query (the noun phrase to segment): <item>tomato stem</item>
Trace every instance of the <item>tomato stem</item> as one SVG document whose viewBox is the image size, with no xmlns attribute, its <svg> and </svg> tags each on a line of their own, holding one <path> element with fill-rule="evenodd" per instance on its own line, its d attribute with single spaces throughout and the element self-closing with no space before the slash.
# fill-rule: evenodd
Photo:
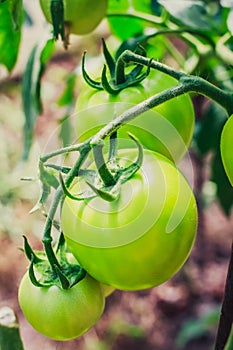
<svg viewBox="0 0 233 350">
<path fill-rule="evenodd" d="M 50 3 L 50 10 L 52 21 L 54 34 L 54 38 L 58 40 L 59 34 L 64 42 L 65 39 L 64 19 L 64 5 L 63 0 L 51 0 Z"/>
<path fill-rule="evenodd" d="M 114 177 L 109 170 L 106 164 L 103 154 L 103 144 L 100 143 L 94 147 L 93 146 L 93 151 L 95 163 L 100 176 L 105 186 L 113 186 L 116 182 Z"/>
<path fill-rule="evenodd" d="M 159 62 L 155 61 L 134 53 L 126 49 L 122 55 L 126 62 L 132 62 L 145 65 L 162 72 L 171 76 L 183 84 L 183 93 L 190 92 L 195 92 L 204 95 L 209 98 L 215 101 L 227 110 L 227 111 L 230 116 L 233 112 L 233 93 L 231 92 L 225 91 L 219 88 L 202 78 L 197 76 L 187 74 L 183 72 L 179 71 Z"/>
<path fill-rule="evenodd" d="M 110 136 L 110 146 L 108 158 L 108 161 L 113 161 L 113 163 L 116 159 L 117 153 L 117 131 L 113 132 Z"/>
<path fill-rule="evenodd" d="M 63 191 L 62 186 L 59 186 L 55 194 L 55 196 L 50 208 L 46 221 L 44 231 L 42 242 L 43 242 L 46 255 L 51 266 L 55 270 L 60 267 L 60 265 L 53 250 L 52 245 L 53 240 L 51 234 L 54 217 L 60 202 L 64 196 L 64 192 Z M 65 183 L 66 187 L 69 187 L 75 177 L 76 177 L 79 170 L 86 158 L 90 150 L 90 146 L 84 145 L 80 151 L 80 155 L 77 160 L 73 167 L 68 174 Z"/>
</svg>

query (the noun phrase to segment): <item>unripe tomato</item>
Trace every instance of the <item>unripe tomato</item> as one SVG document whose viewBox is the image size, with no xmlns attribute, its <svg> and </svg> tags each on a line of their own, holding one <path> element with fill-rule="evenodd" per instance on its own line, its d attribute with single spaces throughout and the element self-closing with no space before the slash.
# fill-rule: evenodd
<svg viewBox="0 0 233 350">
<path fill-rule="evenodd" d="M 67 340 L 78 337 L 89 330 L 99 319 L 104 309 L 105 301 L 102 288 L 100 284 L 88 275 L 82 280 L 68 290 L 64 290 L 56 286 L 46 287 L 37 287 L 32 284 L 28 272 L 23 277 L 20 284 L 18 297 L 20 306 L 27 320 L 37 331 L 50 338 L 58 340 Z"/>
<path fill-rule="evenodd" d="M 231 184 L 233 187 L 233 149 L 232 145 L 233 135 L 233 114 L 227 121 L 224 126 L 221 137 L 221 154 L 224 167 L 225 170 Z"/>
<path fill-rule="evenodd" d="M 144 148 L 159 152 L 175 162 L 178 162 L 186 153 L 192 139 L 194 128 L 194 112 L 191 100 L 188 95 L 183 95 L 164 103 L 142 114 L 123 126 L 118 130 L 119 148 L 130 148 L 135 146 L 133 142 L 127 137 L 127 131 L 133 133 L 140 141 Z M 143 82 L 137 86 L 126 88 L 116 95 L 111 95 L 104 91 L 95 90 L 87 85 L 84 85 L 77 100 L 75 110 L 76 114 L 75 118 L 77 141 L 81 142 L 93 135 L 113 119 L 118 116 L 123 112 L 159 92 L 176 85 L 176 80 L 160 72 L 156 71 L 150 74 Z"/>
<path fill-rule="evenodd" d="M 63 205 L 61 219 L 62 227 L 68 247 L 84 268 L 92 276 L 99 281 L 122 290 L 138 290 L 153 287 L 164 282 L 174 275 L 184 263 L 189 255 L 194 242 L 197 226 L 197 214 L 196 203 L 191 189 L 186 180 L 173 163 L 160 154 L 145 149 L 142 167 L 126 182 L 122 185 L 119 197 L 112 202 L 108 202 L 98 197 L 80 201 L 75 201 L 67 197 Z M 137 151 L 133 149 L 119 150 L 120 166 L 126 166 L 133 162 L 137 155 Z M 86 185 L 84 180 L 80 178 L 70 190 L 74 194 L 83 192 Z"/>
<path fill-rule="evenodd" d="M 64 6 L 64 18 L 65 22 L 69 23 L 70 27 L 70 33 L 81 35 L 87 34 L 94 30 L 104 17 L 107 10 L 108 0 L 98 0 L 94 4 L 92 0 L 63 0 Z M 40 0 L 41 8 L 48 22 L 52 23 L 51 15 L 50 10 L 50 6 L 51 0 Z"/>
</svg>

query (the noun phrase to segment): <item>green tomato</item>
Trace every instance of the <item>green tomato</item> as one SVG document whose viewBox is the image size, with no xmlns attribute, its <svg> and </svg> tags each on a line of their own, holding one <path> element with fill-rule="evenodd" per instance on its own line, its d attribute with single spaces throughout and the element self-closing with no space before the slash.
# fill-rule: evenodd
<svg viewBox="0 0 233 350">
<path fill-rule="evenodd" d="M 109 285 L 103 284 L 101 284 L 101 285 L 103 292 L 104 296 L 107 297 L 111 295 L 115 290 L 115 288 Z"/>
<path fill-rule="evenodd" d="M 96 279 L 101 282 L 122 290 L 140 290 L 156 286 L 171 278 L 180 268 L 188 257 L 194 242 L 197 226 L 197 214 L 196 203 L 191 189 L 185 178 L 172 162 L 160 154 L 145 149 L 142 167 L 126 182 L 122 185 L 119 197 L 112 202 L 108 202 L 98 197 L 86 200 L 76 201 L 66 197 L 63 205 L 61 219 L 62 227 L 68 247 L 88 273 Z M 137 156 L 137 151 L 133 149 L 119 150 L 120 167 L 131 164 Z M 79 179 L 71 189 L 72 194 L 82 193 L 87 185 L 83 179 Z"/>
<path fill-rule="evenodd" d="M 233 132 L 233 114 L 227 121 L 224 126 L 221 136 L 221 155 L 224 167 L 225 170 L 231 184 L 233 187 L 233 150 L 232 146 Z"/>
<path fill-rule="evenodd" d="M 70 26 L 70 33 L 81 35 L 87 34 L 94 30 L 104 17 L 107 9 L 108 0 L 100 0 L 96 1 L 93 8 L 93 0 L 63 0 L 64 6 L 64 19 L 66 24 L 67 22 Z M 48 22 L 52 23 L 51 15 L 50 10 L 50 6 L 51 0 L 40 0 L 41 8 Z"/>
<path fill-rule="evenodd" d="M 187 150 L 192 139 L 194 127 L 194 113 L 191 101 L 189 95 L 183 95 L 164 103 L 142 114 L 123 126 L 118 130 L 119 148 L 130 148 L 136 146 L 128 137 L 127 133 L 129 131 L 138 137 L 144 148 L 159 152 L 175 162 L 177 162 L 183 157 Z M 123 112 L 141 102 L 147 98 L 154 95 L 159 92 L 176 85 L 176 81 L 163 73 L 156 71 L 146 78 L 143 83 L 137 86 L 126 88 L 116 95 L 110 95 L 104 91 L 95 90 L 88 86 L 84 86 L 77 100 L 75 110 L 76 114 L 75 118 L 77 141 L 81 142 L 93 135 L 113 119 L 118 116 Z"/>
<path fill-rule="evenodd" d="M 35 287 L 32 283 L 27 272 L 23 277 L 20 283 L 18 297 L 20 306 L 27 320 L 37 331 L 50 338 L 58 340 L 67 340 L 75 338 L 88 331 L 99 319 L 104 309 L 105 301 L 101 285 L 88 275 L 82 280 L 68 290 L 64 290 L 56 286 L 44 287 Z"/>
</svg>

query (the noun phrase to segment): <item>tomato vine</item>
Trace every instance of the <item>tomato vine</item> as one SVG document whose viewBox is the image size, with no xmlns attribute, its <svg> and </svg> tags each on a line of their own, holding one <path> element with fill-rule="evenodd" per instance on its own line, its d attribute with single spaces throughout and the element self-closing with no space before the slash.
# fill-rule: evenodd
<svg viewBox="0 0 233 350">
<path fill-rule="evenodd" d="M 115 109 L 103 109 L 102 114 L 111 114 L 107 120 L 102 117 L 101 127 L 76 144 L 65 146 L 39 157 L 39 177 L 42 184 L 42 194 L 33 211 L 44 206 L 52 188 L 54 192 L 46 217 L 42 235 L 43 252 L 34 252 L 24 235 L 24 250 L 30 263 L 28 271 L 21 283 L 19 290 L 19 301 L 22 309 L 31 324 L 43 334 L 55 339 L 64 340 L 75 338 L 90 329 L 102 314 L 106 297 L 114 288 L 133 290 L 154 287 L 171 277 L 181 266 L 190 253 L 197 229 L 196 206 L 192 191 L 174 164 L 183 156 L 184 151 L 167 160 L 160 148 L 148 147 L 134 132 L 131 123 L 140 117 L 142 127 L 148 111 L 154 111 L 154 120 L 166 110 L 166 102 L 178 101 L 178 97 L 192 95 L 194 101 L 200 95 L 211 101 L 211 106 L 218 106 L 219 120 L 213 134 L 221 135 L 221 148 L 219 144 L 220 138 L 200 146 L 203 135 L 212 125 L 210 117 L 204 124 L 197 118 L 194 139 L 195 146 L 200 153 L 204 154 L 213 149 L 214 160 L 223 161 L 225 181 L 232 183 L 232 153 L 230 149 L 232 132 L 233 98 L 231 69 L 233 64 L 232 41 L 232 21 L 233 7 L 231 2 L 182 1 L 176 8 L 170 2 L 161 0 L 144 2 L 136 0 L 100 0 L 93 12 L 92 1 L 86 0 L 66 1 L 40 0 L 42 12 L 53 28 L 45 45 L 36 45 L 29 56 L 22 83 L 22 96 L 25 119 L 23 161 L 28 159 L 37 117 L 43 110 L 41 87 L 43 75 L 55 48 L 55 41 L 61 39 L 66 49 L 70 46 L 69 33 L 82 35 L 91 33 L 103 19 L 109 27 L 109 36 L 121 41 L 113 58 L 102 38 L 103 55 L 105 60 L 99 81 L 92 79 L 86 68 L 86 60 L 88 53 L 84 53 L 81 68 L 84 84 L 88 82 L 91 93 L 86 95 L 82 104 L 82 91 L 79 96 L 81 102 L 76 104 L 77 113 L 88 108 L 87 99 L 94 94 L 103 93 L 98 104 L 111 103 Z M 0 61 L 10 71 L 16 62 L 23 20 L 23 0 L 1 0 L 0 5 L 1 18 L 7 18 L 6 29 L 0 26 L 1 48 L 7 48 L 8 59 L 0 52 Z M 156 198 L 143 219 L 144 227 L 157 212 L 152 210 L 153 204 L 158 210 L 158 217 L 144 233 L 141 224 L 135 230 L 138 239 L 118 246 L 124 266 L 123 280 L 116 246 L 105 247 L 103 239 L 107 246 L 106 229 L 118 228 L 121 220 L 127 227 L 125 235 L 129 234 L 128 222 L 121 214 L 121 205 L 127 207 L 129 218 L 134 218 L 144 204 L 143 199 L 150 200 L 145 195 L 152 192 Z M 233 296 L 232 271 L 233 262 L 231 256 L 216 343 L 215 350 L 223 350 L 231 333 Z M 57 313 L 57 304 L 65 311 L 68 294 L 72 295 L 72 303 L 67 304 L 70 309 L 92 312 L 90 306 L 96 306 L 94 317 L 78 325 L 73 318 L 66 319 L 67 325 L 71 319 L 70 327 L 63 329 L 63 315 Z M 68 77 L 66 89 L 57 104 L 67 109 L 69 115 L 74 105 L 76 75 L 76 69 Z M 96 219 L 101 247 L 92 246 L 90 241 L 83 245 L 76 237 L 82 230 L 87 240 Z M 53 164 L 52 159 L 58 155 L 66 158 L 71 152 L 75 154 L 75 161 L 69 166 Z M 153 90 L 158 71 L 171 79 L 171 85 Z M 30 295 L 35 296 L 39 321 L 28 306 L 24 293 L 25 287 Z M 127 125 L 131 130 L 127 136 L 132 146 L 122 150 L 120 145 L 121 131 Z M 40 311 L 40 301 L 50 307 L 50 315 L 55 321 L 50 329 L 45 327 L 50 320 Z M 133 273 L 137 252 L 141 249 L 146 252 L 143 259 L 147 270 L 142 266 Z M 124 197 L 132 184 L 132 215 Z M 218 166 L 212 166 L 213 178 L 220 188 L 222 178 L 218 172 Z M 193 131 L 191 114 L 188 141 L 183 143 L 185 150 L 189 147 Z M 163 57 L 167 51 L 175 66 L 163 63 Z M 228 213 L 233 203 L 231 199 L 222 206 Z M 180 130 L 167 119 L 181 139 Z M 59 238 L 54 240 L 53 227 L 59 232 Z M 163 186 L 169 190 L 170 197 L 162 192 Z M 167 246 L 167 260 L 163 259 L 166 241 Z M 92 108 L 98 110 L 97 97 Z M 59 300 L 45 297 L 47 292 Z M 172 232 L 169 242 L 163 237 Z M 120 102 L 128 102 L 127 107 L 119 106 Z M 173 138 L 167 149 L 174 148 Z M 136 100 L 135 91 L 139 91 L 140 98 Z M 219 79 L 219 72 L 228 79 Z M 70 258 L 70 249 L 77 260 Z M 146 188 L 145 173 L 147 179 L 150 186 Z M 73 304 L 77 291 L 78 301 Z M 178 111 L 174 118 L 182 117 Z M 13 39 L 6 45 L 8 36 Z M 100 213 L 95 213 L 95 204 Z M 180 53 L 179 45 L 184 46 Z M 173 266 L 169 263 L 173 259 Z M 81 302 L 86 298 L 88 302 Z"/>
</svg>

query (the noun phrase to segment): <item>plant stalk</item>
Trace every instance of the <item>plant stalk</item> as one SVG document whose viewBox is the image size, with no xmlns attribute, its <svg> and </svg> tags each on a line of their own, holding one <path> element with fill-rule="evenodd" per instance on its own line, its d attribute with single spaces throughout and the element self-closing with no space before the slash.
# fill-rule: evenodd
<svg viewBox="0 0 233 350">
<path fill-rule="evenodd" d="M 232 242 L 231 255 L 228 270 L 225 288 L 222 306 L 220 319 L 217 334 L 215 346 L 214 350 L 224 350 L 231 332 L 233 320 L 233 244 Z"/>
</svg>

